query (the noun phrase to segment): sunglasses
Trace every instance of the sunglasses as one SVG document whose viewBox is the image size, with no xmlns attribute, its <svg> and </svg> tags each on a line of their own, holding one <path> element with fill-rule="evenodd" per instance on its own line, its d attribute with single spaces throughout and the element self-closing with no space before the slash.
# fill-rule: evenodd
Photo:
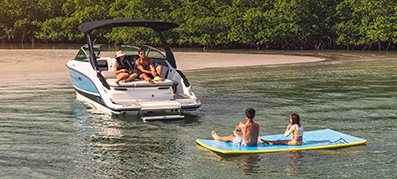
<svg viewBox="0 0 397 179">
<path fill-rule="evenodd" d="M 139 53 L 139 55 L 144 55 L 144 53 Z"/>
</svg>

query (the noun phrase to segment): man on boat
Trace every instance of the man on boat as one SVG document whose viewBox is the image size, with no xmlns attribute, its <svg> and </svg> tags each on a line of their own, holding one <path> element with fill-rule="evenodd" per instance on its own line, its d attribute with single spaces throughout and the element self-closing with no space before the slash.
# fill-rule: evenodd
<svg viewBox="0 0 397 179">
<path fill-rule="evenodd" d="M 152 59 L 145 56 L 145 51 L 144 49 L 140 49 L 139 52 L 139 56 L 140 58 L 136 60 L 136 65 L 138 73 L 139 78 L 148 82 L 152 84 L 154 84 L 153 78 L 160 75 L 162 71 L 162 67 L 163 66 L 159 65 L 155 68 Z M 165 79 L 161 78 L 161 82 L 162 81 Z"/>
<path fill-rule="evenodd" d="M 255 116 L 255 110 L 251 108 L 247 108 L 245 112 L 245 116 L 247 121 L 246 123 L 242 122 L 237 126 L 236 125 L 235 131 L 233 131 L 234 135 L 226 136 L 222 137 L 217 135 L 215 131 L 212 131 L 212 135 L 215 140 L 220 140 L 226 142 L 233 142 L 233 144 L 240 146 L 256 146 L 259 134 L 259 124 L 256 123 L 252 120 Z M 242 135 L 239 135 L 240 132 L 242 132 Z"/>
</svg>

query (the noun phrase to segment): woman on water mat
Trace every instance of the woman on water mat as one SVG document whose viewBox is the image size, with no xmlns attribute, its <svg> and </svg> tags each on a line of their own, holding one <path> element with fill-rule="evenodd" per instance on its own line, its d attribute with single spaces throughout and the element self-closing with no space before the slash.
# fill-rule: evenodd
<svg viewBox="0 0 397 179">
<path fill-rule="evenodd" d="M 291 124 L 289 124 L 285 132 L 284 136 L 286 137 L 290 135 L 292 136 L 292 140 L 284 140 L 270 141 L 266 141 L 262 139 L 258 138 L 258 141 L 261 143 L 265 143 L 273 145 L 273 144 L 292 145 L 302 145 L 303 135 L 303 127 L 300 123 L 300 118 L 298 114 L 294 113 L 292 115 L 291 113 L 290 120 Z"/>
<path fill-rule="evenodd" d="M 233 131 L 234 135 L 226 136 L 222 137 L 217 135 L 215 131 L 212 131 L 212 135 L 215 140 L 220 140 L 226 142 L 233 142 L 234 145 L 243 146 L 256 146 L 259 134 L 259 124 L 256 123 L 252 120 L 255 116 L 255 110 L 251 108 L 247 108 L 245 112 L 245 116 L 247 121 L 246 123 L 242 122 L 237 126 L 236 125 L 235 131 Z M 241 131 L 243 135 L 238 135 Z"/>
</svg>

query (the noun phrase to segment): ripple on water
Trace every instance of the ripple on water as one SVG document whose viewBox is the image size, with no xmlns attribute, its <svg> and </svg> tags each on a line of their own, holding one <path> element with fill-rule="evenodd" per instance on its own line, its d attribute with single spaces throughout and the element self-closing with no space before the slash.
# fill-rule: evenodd
<svg viewBox="0 0 397 179">
<path fill-rule="evenodd" d="M 395 178 L 397 148 L 394 135 L 396 131 L 396 74 L 397 61 L 388 55 L 383 56 L 362 54 L 339 55 L 333 51 L 320 53 L 330 53 L 335 59 L 316 63 L 217 69 L 208 69 L 184 72 L 203 106 L 196 113 L 186 116 L 185 120 L 144 122 L 136 115 L 119 116 L 119 117 L 102 114 L 92 107 L 77 100 L 70 79 L 13 81 L 0 81 L 0 156 L 0 175 L 12 178 L 195 178 L 234 178 L 241 177 L 264 178 L 284 178 L 288 176 L 297 176 L 303 178 Z M 366 145 L 330 150 L 297 151 L 248 155 L 225 155 L 214 153 L 196 145 L 195 140 L 199 138 L 211 139 L 211 130 L 215 130 L 221 135 L 231 135 L 234 128 L 240 121 L 244 121 L 244 112 L 247 107 L 253 107 L 257 111 L 255 119 L 261 126 L 261 135 L 281 134 L 289 121 L 289 115 L 293 112 L 299 113 L 306 131 L 328 128 L 369 140 Z"/>
</svg>

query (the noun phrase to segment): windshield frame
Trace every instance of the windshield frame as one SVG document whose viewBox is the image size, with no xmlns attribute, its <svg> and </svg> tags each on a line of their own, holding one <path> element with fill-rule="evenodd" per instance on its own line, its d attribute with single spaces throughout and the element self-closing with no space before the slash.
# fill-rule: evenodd
<svg viewBox="0 0 397 179">
<path fill-rule="evenodd" d="M 86 44 L 82 46 L 77 54 L 74 59 L 74 60 L 79 61 L 89 62 L 89 48 L 88 44 Z M 99 57 L 100 59 L 100 53 L 102 48 L 102 44 L 93 44 L 94 53 L 98 60 Z"/>
<path fill-rule="evenodd" d="M 166 56 L 160 51 L 157 49 L 151 46 L 147 45 L 121 45 L 121 46 L 120 50 L 124 53 L 128 55 L 137 56 L 139 55 L 139 51 L 140 49 L 144 49 L 145 51 L 145 56 L 149 58 L 163 60 L 167 60 Z"/>
</svg>

